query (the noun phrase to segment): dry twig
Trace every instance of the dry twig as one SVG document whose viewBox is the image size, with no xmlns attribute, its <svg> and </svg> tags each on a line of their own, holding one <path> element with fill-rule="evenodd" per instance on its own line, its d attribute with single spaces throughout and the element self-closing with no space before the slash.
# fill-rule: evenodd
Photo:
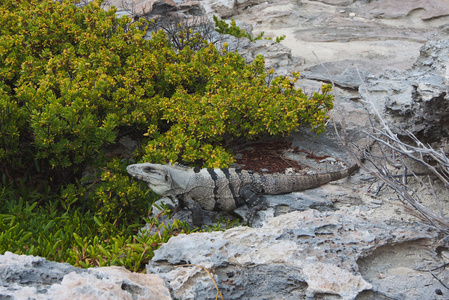
<svg viewBox="0 0 449 300">
<path fill-rule="evenodd" d="M 342 132 L 346 148 L 363 169 L 393 189 L 404 203 L 407 203 L 414 208 L 432 224 L 446 232 L 449 232 L 449 219 L 444 214 L 434 186 L 431 182 L 427 183 L 420 179 L 417 174 L 413 172 L 409 165 L 409 159 L 424 167 L 428 174 L 436 176 L 449 192 L 449 159 L 443 151 L 438 151 L 418 140 L 414 134 L 408 131 L 403 132 L 403 136 L 407 137 L 415 144 L 410 144 L 403 141 L 399 138 L 398 134 L 394 133 L 377 109 L 372 99 L 369 96 L 365 103 L 371 106 L 372 110 L 380 125 L 376 125 L 372 120 L 372 132 L 363 131 L 368 137 L 376 141 L 380 154 L 376 155 L 369 151 L 365 151 L 365 158 L 363 162 L 355 153 L 363 150 L 353 143 L 352 148 L 348 146 L 346 132 Z M 407 180 L 409 169 L 413 177 L 424 187 L 424 191 L 433 196 L 440 210 L 439 214 L 435 213 L 420 201 L 420 194 Z M 394 169 L 402 170 L 402 176 L 398 177 L 392 173 Z M 359 77 L 362 83 L 362 87 L 367 90 L 365 83 L 359 72 Z"/>
<path fill-rule="evenodd" d="M 432 224 L 449 234 L 449 218 L 445 217 L 443 211 L 442 206 L 435 190 L 435 186 L 431 182 L 429 175 L 435 175 L 443 184 L 445 189 L 449 191 L 449 159 L 443 151 L 433 149 L 430 145 L 426 145 L 419 140 L 414 134 L 408 131 L 403 132 L 403 136 L 407 137 L 415 144 L 410 144 L 403 141 L 392 130 L 379 112 L 373 100 L 369 96 L 364 103 L 370 105 L 373 113 L 367 112 L 371 125 L 371 132 L 363 131 L 371 140 L 376 142 L 379 154 L 375 154 L 370 150 L 361 148 L 354 143 L 349 142 L 346 130 L 346 125 L 343 117 L 340 123 L 341 127 L 339 132 L 334 121 L 334 127 L 337 134 L 346 149 L 361 168 L 394 190 L 403 203 L 407 203 L 415 209 Z M 406 179 L 411 176 L 417 180 L 428 194 L 432 195 L 439 209 L 439 214 L 435 213 L 425 205 L 421 203 L 419 193 Z M 424 167 L 430 183 L 426 183 L 418 177 L 423 173 L 407 172 L 411 169 L 408 163 L 407 159 L 414 161 Z M 313 53 L 327 73 L 334 89 L 335 89 L 334 81 L 328 70 L 319 59 L 315 53 Z M 361 85 L 369 95 L 365 82 L 357 69 Z M 402 169 L 402 175 L 392 174 L 392 169 Z M 377 119 L 378 123 L 374 122 L 373 117 Z M 362 151 L 363 156 L 359 156 Z"/>
</svg>

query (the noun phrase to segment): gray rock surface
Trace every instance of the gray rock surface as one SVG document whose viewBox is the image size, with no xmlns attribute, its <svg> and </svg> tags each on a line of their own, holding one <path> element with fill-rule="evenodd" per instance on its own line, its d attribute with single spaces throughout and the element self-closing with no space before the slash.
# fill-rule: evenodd
<svg viewBox="0 0 449 300">
<path fill-rule="evenodd" d="M 440 282 L 432 280 L 432 274 L 412 270 L 415 269 L 428 269 L 440 262 L 437 256 L 427 252 L 425 248 L 436 240 L 438 234 L 427 226 L 419 224 L 408 224 L 386 223 L 378 220 L 353 217 L 334 212 L 320 212 L 310 210 L 302 212 L 294 212 L 278 217 L 271 218 L 263 228 L 238 227 L 222 232 L 198 233 L 174 237 L 159 249 L 147 267 L 148 272 L 155 273 L 164 278 L 169 284 L 177 299 L 212 299 L 216 293 L 214 283 L 200 266 L 212 269 L 213 278 L 225 299 L 302 299 L 306 297 L 319 297 L 337 295 L 342 299 L 369 298 L 369 296 L 401 299 L 403 295 L 416 295 L 418 299 L 426 299 L 426 295 L 433 294 L 436 288 L 441 288 Z M 413 245 L 414 255 L 421 255 L 427 257 L 425 262 L 409 259 L 391 264 L 382 280 L 388 281 L 388 286 L 378 285 L 379 279 L 375 271 L 369 267 L 379 259 L 387 261 L 390 256 L 412 254 L 407 245 Z M 389 251 L 388 245 L 401 245 Z M 410 270 L 414 272 L 414 277 L 405 271 Z M 403 285 L 402 281 L 407 281 L 407 285 Z"/>
<path fill-rule="evenodd" d="M 366 81 L 366 87 L 360 87 L 359 91 L 363 98 L 372 99 L 390 124 L 397 127 L 398 131 L 407 130 L 414 134 L 423 141 L 436 141 L 449 136 L 449 71 L 448 67 L 449 59 L 449 26 L 444 32 L 448 33 L 443 39 L 441 35 L 428 41 L 420 50 L 420 56 L 412 68 L 404 71 L 392 70 L 386 71 L 377 75 L 367 76 Z"/>
<path fill-rule="evenodd" d="M 177 8 L 176 3 L 172 0 L 128 0 L 124 1 L 120 0 L 109 0 L 105 2 L 106 7 L 116 7 L 118 15 L 132 15 L 130 16 L 149 14 L 158 14 L 175 10 Z"/>
<path fill-rule="evenodd" d="M 76 268 L 68 264 L 52 262 L 40 257 L 17 255 L 6 251 L 0 258 L 0 299 L 112 299 L 153 299 L 158 300 L 171 299 L 170 292 L 157 275 L 133 273 L 121 267 L 109 267 L 85 269 Z"/>
<path fill-rule="evenodd" d="M 286 39 L 281 43 L 291 49 L 293 57 L 300 57 L 305 60 L 304 69 L 320 64 L 313 53 L 314 51 L 322 62 L 334 62 L 345 61 L 360 64 L 366 71 L 375 73 L 389 68 L 406 69 L 412 66 L 419 54 L 419 49 L 426 41 L 428 37 L 437 32 L 439 26 L 449 23 L 447 0 L 428 1 L 424 0 L 402 1 L 379 0 L 375 1 L 354 0 L 348 1 L 307 1 L 281 0 L 277 1 L 240 1 L 234 5 L 234 13 L 231 17 L 241 22 L 253 25 L 255 34 L 264 31 L 267 36 L 279 36 L 286 34 Z M 205 0 L 203 5 L 209 10 L 211 1 Z M 214 12 L 220 14 L 220 10 Z"/>
</svg>

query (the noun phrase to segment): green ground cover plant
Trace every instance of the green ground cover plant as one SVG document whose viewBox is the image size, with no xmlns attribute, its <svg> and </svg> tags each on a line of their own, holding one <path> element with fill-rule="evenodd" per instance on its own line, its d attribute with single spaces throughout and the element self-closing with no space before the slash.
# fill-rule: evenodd
<svg viewBox="0 0 449 300">
<path fill-rule="evenodd" d="M 263 39 L 272 40 L 272 38 L 268 37 L 264 37 L 264 33 L 263 31 L 258 35 L 254 37 L 252 34 L 245 32 L 245 30 L 240 28 L 241 27 L 237 26 L 236 21 L 232 18 L 230 23 L 227 23 L 226 21 L 218 19 L 218 17 L 213 15 L 213 19 L 215 26 L 217 32 L 223 34 L 228 34 L 234 36 L 238 38 L 247 38 L 251 41 L 253 42 L 254 41 Z M 276 37 L 275 40 L 278 43 L 285 39 L 286 35 L 281 35 L 283 36 Z"/>
<path fill-rule="evenodd" d="M 144 185 L 130 180 L 125 170 L 131 159 L 108 154 L 106 150 L 124 136 L 133 136 L 139 143 L 131 162 L 142 161 L 157 163 L 180 162 L 207 167 L 226 167 L 235 160 L 227 146 L 231 141 L 256 139 L 263 135 L 286 135 L 300 126 L 307 127 L 318 133 L 322 132 L 333 100 L 328 85 L 310 97 L 294 86 L 300 75 L 275 77 L 264 71 L 264 59 L 260 56 L 248 65 L 238 53 L 228 51 L 225 44 L 219 51 L 213 43 L 195 36 L 195 48 L 188 43 L 177 49 L 163 30 L 153 32 L 148 40 L 144 38 L 152 21 L 142 19 L 132 23 L 128 17 L 116 18 L 115 10 L 103 11 L 100 0 L 79 8 L 72 2 L 5 0 L 0 3 L 0 171 L 2 175 L 0 190 L 0 254 L 6 251 L 43 256 L 54 261 L 64 261 L 83 267 L 110 265 L 122 265 L 132 270 L 139 270 L 152 256 L 152 251 L 174 234 L 192 231 L 181 222 L 154 236 L 139 235 L 138 230 L 148 220 L 161 228 L 166 225 L 145 219 L 156 196 Z"/>
</svg>

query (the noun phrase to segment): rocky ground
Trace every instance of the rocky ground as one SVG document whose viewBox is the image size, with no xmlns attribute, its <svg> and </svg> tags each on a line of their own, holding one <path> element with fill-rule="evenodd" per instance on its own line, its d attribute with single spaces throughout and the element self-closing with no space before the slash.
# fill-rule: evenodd
<svg viewBox="0 0 449 300">
<path fill-rule="evenodd" d="M 432 225 L 412 208 L 400 201 L 395 193 L 365 171 L 361 170 L 353 176 L 312 190 L 268 198 L 270 208 L 260 213 L 255 228 L 239 227 L 223 232 L 199 233 L 174 237 L 156 252 L 154 258 L 147 267 L 148 277 L 152 272 L 165 280 L 166 287 L 161 283 L 150 283 L 161 287 L 159 291 L 150 291 L 148 282 L 122 275 L 106 282 L 120 293 L 128 292 L 136 299 L 146 299 L 170 297 L 181 299 L 214 299 L 217 294 L 215 283 L 225 299 L 449 299 L 449 250 L 447 234 Z M 374 109 L 364 102 L 371 99 L 384 118 L 395 128 L 409 130 L 419 137 L 434 142 L 440 142 L 449 135 L 449 67 L 449 7 L 445 0 L 427 1 L 421 0 L 387 1 L 328 0 L 310 1 L 205 0 L 200 2 L 170 1 L 151 1 L 154 7 L 165 6 L 199 7 L 209 14 L 215 14 L 225 19 L 233 18 L 242 25 L 251 25 L 255 34 L 262 31 L 268 36 L 287 36 L 281 44 L 269 41 L 259 41 L 241 51 L 250 59 L 258 53 L 264 54 L 269 68 L 275 68 L 278 75 L 300 70 L 303 77 L 298 85 L 308 93 L 315 91 L 325 82 L 334 82 L 337 108 L 333 113 L 333 122 L 344 121 L 350 139 L 363 145 L 365 136 L 361 130 L 371 128 L 364 104 L 372 114 Z M 265 171 L 278 171 L 279 167 L 291 167 L 292 160 L 297 172 L 319 172 L 341 168 L 354 162 L 341 144 L 330 122 L 327 132 L 318 138 L 306 131 L 297 132 L 287 139 L 244 147 L 240 154 L 241 164 L 257 168 L 257 156 L 263 157 Z M 33 283 L 33 276 L 20 279 L 12 270 L 23 266 L 34 269 L 49 262 L 29 262 L 30 258 L 9 255 L 0 256 L 0 274 L 11 277 L 10 289 L 0 286 L 1 293 L 31 289 L 56 291 L 61 284 L 79 292 L 83 283 L 72 286 L 71 282 L 84 282 L 93 276 L 104 283 L 109 277 L 102 272 L 73 270 L 56 263 L 50 267 L 61 273 L 45 283 Z M 439 202 L 415 180 L 410 180 L 422 193 L 421 203 L 447 217 L 449 213 L 449 201 L 445 187 L 433 181 L 435 192 L 439 197 Z M 92 281 L 86 294 L 100 296 L 103 287 Z M 203 268 L 211 269 L 210 276 Z M 171 294 L 167 296 L 167 286 Z"/>
</svg>

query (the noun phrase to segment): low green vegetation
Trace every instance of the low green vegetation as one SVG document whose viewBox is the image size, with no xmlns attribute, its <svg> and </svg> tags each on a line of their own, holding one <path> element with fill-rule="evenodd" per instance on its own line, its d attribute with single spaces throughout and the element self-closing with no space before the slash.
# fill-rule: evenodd
<svg viewBox="0 0 449 300">
<path fill-rule="evenodd" d="M 41 256 L 56 261 L 64 261 L 80 267 L 122 265 L 134 271 L 141 270 L 155 249 L 175 234 L 191 231 L 186 224 L 178 223 L 152 235 L 139 235 L 138 230 L 148 221 L 158 230 L 167 226 L 147 218 L 155 196 L 144 184 L 130 180 L 125 170 L 127 164 L 143 161 L 157 163 L 178 162 L 207 167 L 226 167 L 234 161 L 232 152 L 226 148 L 227 143 L 240 139 L 251 140 L 266 134 L 285 135 L 301 126 L 308 127 L 318 133 L 323 131 L 328 112 L 332 107 L 332 96 L 328 94 L 330 87 L 325 85 L 320 93 L 308 96 L 293 86 L 300 76 L 276 77 L 264 72 L 264 59 L 260 56 L 248 65 L 238 53 L 228 51 L 226 45 L 220 50 L 199 35 L 193 34 L 195 47 L 186 42 L 181 48 L 176 48 L 163 30 L 153 32 L 150 39 L 143 39 L 152 21 L 142 19 L 133 23 L 129 18 L 116 18 L 114 10 L 105 11 L 100 8 L 102 2 L 94 2 L 81 8 L 69 1 L 61 3 L 51 0 L 3 0 L 0 5 L 0 134 L 0 254 L 6 251 Z M 126 135 L 139 142 L 131 158 L 107 151 Z M 182 30 L 192 33 L 191 27 Z"/>
<path fill-rule="evenodd" d="M 231 19 L 231 20 L 230 24 L 223 20 L 218 19 L 218 17 L 214 16 L 213 15 L 213 19 L 215 26 L 217 32 L 223 34 L 228 34 L 234 36 L 238 38 L 246 38 L 250 40 L 252 42 L 258 40 L 266 39 L 268 40 L 272 40 L 272 38 L 268 37 L 264 37 L 265 32 L 261 32 L 258 36 L 254 37 L 252 34 L 245 32 L 245 30 L 236 25 L 235 19 Z M 283 36 L 277 37 L 275 38 L 276 42 L 280 42 L 285 39 L 286 35 L 281 35 Z"/>
</svg>

